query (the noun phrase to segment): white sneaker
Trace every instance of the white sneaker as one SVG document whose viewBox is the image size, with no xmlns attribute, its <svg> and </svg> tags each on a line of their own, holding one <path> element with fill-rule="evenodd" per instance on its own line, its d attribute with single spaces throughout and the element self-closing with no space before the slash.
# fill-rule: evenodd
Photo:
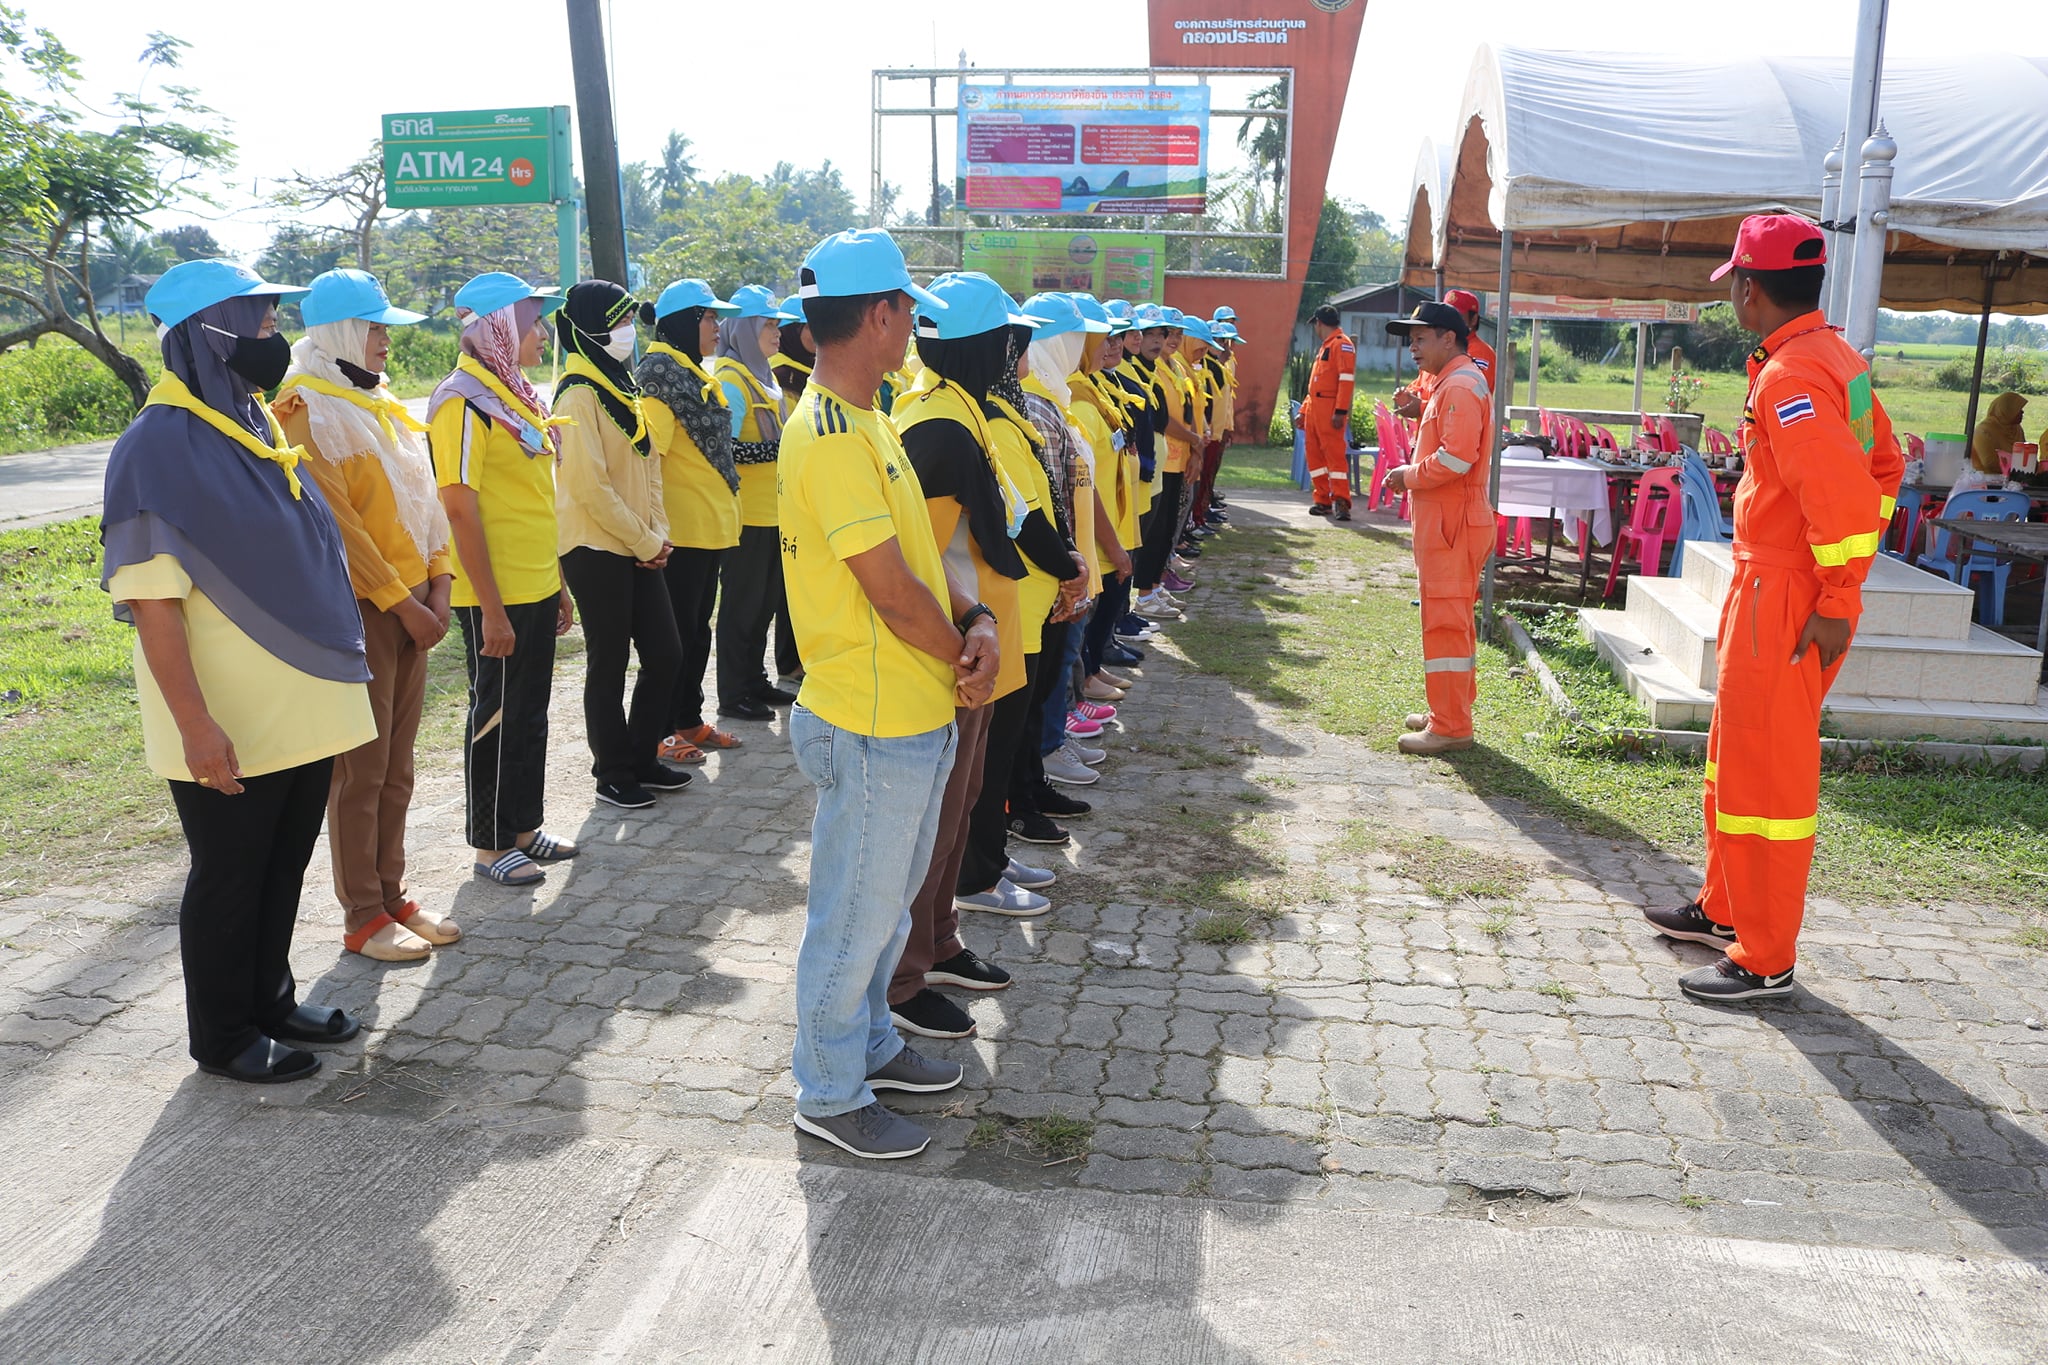
<svg viewBox="0 0 2048 1365">
<path fill-rule="evenodd" d="M 1014 858 L 1010 858 L 1002 878 L 1018 887 L 1030 890 L 1041 890 L 1054 884 L 1057 879 L 1054 870 L 1034 867 L 1023 864 Z"/>
<path fill-rule="evenodd" d="M 1117 639 L 1129 643 L 1138 643 L 1157 635 L 1161 633 L 1158 627 L 1149 621 L 1144 621 L 1143 629 L 1135 632 L 1129 632 L 1119 629 L 1114 632 Z"/>
<path fill-rule="evenodd" d="M 1135 614 L 1150 621 L 1172 621 L 1182 619 L 1182 612 L 1164 600 L 1158 588 L 1141 598 L 1134 607 Z"/>
<path fill-rule="evenodd" d="M 1088 746 L 1070 738 L 1064 747 L 1071 750 L 1085 765 L 1094 766 L 1104 761 L 1106 757 L 1106 749 Z"/>
<path fill-rule="evenodd" d="M 1168 568 L 1179 577 L 1189 582 L 1193 582 L 1198 571 L 1197 566 L 1192 562 L 1176 554 L 1170 557 Z"/>
<path fill-rule="evenodd" d="M 1048 898 L 1014 884 L 1005 877 L 1000 879 L 994 888 L 984 893 L 955 897 L 956 908 L 1019 917 L 1029 917 L 1044 913 L 1051 905 Z"/>
<path fill-rule="evenodd" d="M 1155 597 L 1177 610 L 1184 613 L 1186 604 L 1163 586 L 1155 591 Z"/>
<path fill-rule="evenodd" d="M 1069 742 L 1043 759 L 1043 766 L 1046 777 L 1053 782 L 1079 786 L 1091 785 L 1099 781 L 1099 774 L 1087 766 L 1073 750 L 1073 744 Z"/>
</svg>

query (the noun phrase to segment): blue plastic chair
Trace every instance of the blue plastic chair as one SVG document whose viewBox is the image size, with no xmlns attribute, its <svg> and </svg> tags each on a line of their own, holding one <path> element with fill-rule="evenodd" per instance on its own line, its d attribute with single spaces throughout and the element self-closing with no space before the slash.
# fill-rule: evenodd
<svg viewBox="0 0 2048 1365">
<path fill-rule="evenodd" d="M 1312 486 L 1312 478 L 1308 469 L 1306 455 L 1305 432 L 1298 424 L 1301 406 L 1299 402 L 1290 401 L 1289 406 L 1290 421 L 1296 423 L 1294 430 L 1294 448 L 1292 474 L 1299 490 L 1308 491 Z"/>
<path fill-rule="evenodd" d="M 1703 459 L 1690 447 L 1682 447 L 1680 490 L 1683 531 L 1672 555 L 1669 573 L 1672 577 L 1682 576 L 1684 546 L 1687 540 L 1700 540 L 1716 543 L 1730 543 L 1733 537 L 1733 525 L 1721 512 L 1718 492 L 1711 474 Z"/>
<path fill-rule="evenodd" d="M 1894 518 L 1895 523 L 1902 522 L 1902 548 L 1895 549 L 1890 546 L 1892 528 L 1887 526 L 1882 553 L 1910 565 L 1915 562 L 1917 555 L 1916 547 L 1923 520 L 1928 514 L 1928 504 L 1939 499 L 1930 499 L 1923 489 L 1901 487 L 1897 497 Z"/>
<path fill-rule="evenodd" d="M 1976 590 L 1982 622 L 1994 628 L 2003 626 L 2004 605 L 2011 569 L 2010 563 L 1998 561 L 1993 550 L 1981 542 L 1969 540 L 1966 557 L 1952 553 L 1953 532 L 1937 526 L 1933 547 L 1918 567 Z M 1945 518 L 1971 518 L 1991 521 L 2024 522 L 2031 504 L 2025 492 L 1980 489 L 1950 495 L 1941 515 Z M 1974 580 L 1980 575 L 1990 575 L 1991 582 L 1989 596 Z"/>
</svg>

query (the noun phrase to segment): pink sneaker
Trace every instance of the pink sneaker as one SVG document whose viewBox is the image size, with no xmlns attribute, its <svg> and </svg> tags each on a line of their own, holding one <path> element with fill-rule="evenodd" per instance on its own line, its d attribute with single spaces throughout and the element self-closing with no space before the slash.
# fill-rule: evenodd
<svg viewBox="0 0 2048 1365">
<path fill-rule="evenodd" d="M 1105 722 L 1114 718 L 1117 714 L 1117 708 L 1111 704 L 1084 700 L 1075 707 L 1073 714 L 1096 722 Z"/>
<path fill-rule="evenodd" d="M 1079 738 L 1091 738 L 1101 733 L 1103 728 L 1100 722 L 1085 717 L 1076 712 L 1069 715 L 1065 729 L 1068 736 Z"/>
<path fill-rule="evenodd" d="M 1195 586 L 1192 582 L 1181 577 L 1169 569 L 1162 574 L 1161 584 L 1170 592 L 1177 593 L 1189 591 Z"/>
</svg>

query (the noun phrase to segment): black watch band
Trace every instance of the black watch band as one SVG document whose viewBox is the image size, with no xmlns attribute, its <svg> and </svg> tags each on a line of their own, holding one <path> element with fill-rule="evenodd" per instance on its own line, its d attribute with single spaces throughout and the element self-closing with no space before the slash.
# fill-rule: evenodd
<svg viewBox="0 0 2048 1365">
<path fill-rule="evenodd" d="M 999 624 L 996 616 L 992 609 L 984 603 L 977 602 L 966 611 L 958 623 L 958 627 L 964 634 L 972 625 L 977 618 L 985 616 L 994 624 Z"/>
</svg>

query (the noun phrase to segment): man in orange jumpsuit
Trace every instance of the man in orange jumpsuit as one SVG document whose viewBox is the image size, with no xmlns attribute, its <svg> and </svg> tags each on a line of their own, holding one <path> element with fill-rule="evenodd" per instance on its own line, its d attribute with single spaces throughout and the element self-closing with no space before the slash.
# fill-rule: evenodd
<svg viewBox="0 0 2048 1365">
<path fill-rule="evenodd" d="M 1468 357 L 1479 370 L 1490 386 L 1495 384 L 1496 352 L 1477 332 L 1481 312 L 1479 298 L 1469 291 L 1458 289 L 1447 292 L 1442 301 L 1457 311 L 1466 321 L 1468 332 Z M 1413 420 L 1421 416 L 1430 395 L 1433 376 L 1422 374 L 1414 381 L 1396 392 L 1394 405 L 1397 415 Z"/>
<path fill-rule="evenodd" d="M 1297 423 L 1304 433 L 1307 465 L 1312 478 L 1313 498 L 1310 514 L 1347 522 L 1351 516 L 1348 435 L 1356 367 L 1356 350 L 1352 339 L 1342 332 L 1336 308 L 1323 304 L 1313 314 L 1312 329 L 1319 347 Z"/>
<path fill-rule="evenodd" d="M 1419 371 L 1431 377 L 1431 394 L 1422 416 L 1414 461 L 1387 472 L 1384 486 L 1410 495 L 1414 554 L 1420 581 L 1425 687 L 1429 712 L 1409 716 L 1398 747 L 1407 754 L 1434 754 L 1473 747 L 1472 705 L 1476 694 L 1476 636 L 1474 610 L 1482 569 L 1496 539 L 1496 517 L 1487 495 L 1493 432 L 1493 406 L 1490 386 L 1465 351 L 1470 336 L 1463 316 L 1443 303 L 1419 304 L 1409 318 L 1387 323 L 1389 334 L 1406 338 Z"/>
<path fill-rule="evenodd" d="M 1750 381 L 1740 434 L 1746 470 L 1735 500 L 1735 579 L 1724 604 L 1717 639 L 1717 690 L 1705 775 L 1706 877 L 1699 900 L 1677 909 L 1649 909 L 1645 917 L 1665 936 L 1724 948 L 1720 961 L 1680 976 L 1679 987 L 1694 998 L 1723 1002 L 1789 994 L 1817 825 L 1821 708 L 1861 616 L 1860 590 L 1891 514 L 1904 463 L 1864 361 L 1831 329 L 1818 309 L 1825 257 L 1821 230 L 1792 215 L 1755 215 L 1743 221 L 1731 259 L 1713 274 L 1716 280 L 1733 273 L 1731 299 L 1739 325 L 1765 338 L 1747 362 Z"/>
</svg>

